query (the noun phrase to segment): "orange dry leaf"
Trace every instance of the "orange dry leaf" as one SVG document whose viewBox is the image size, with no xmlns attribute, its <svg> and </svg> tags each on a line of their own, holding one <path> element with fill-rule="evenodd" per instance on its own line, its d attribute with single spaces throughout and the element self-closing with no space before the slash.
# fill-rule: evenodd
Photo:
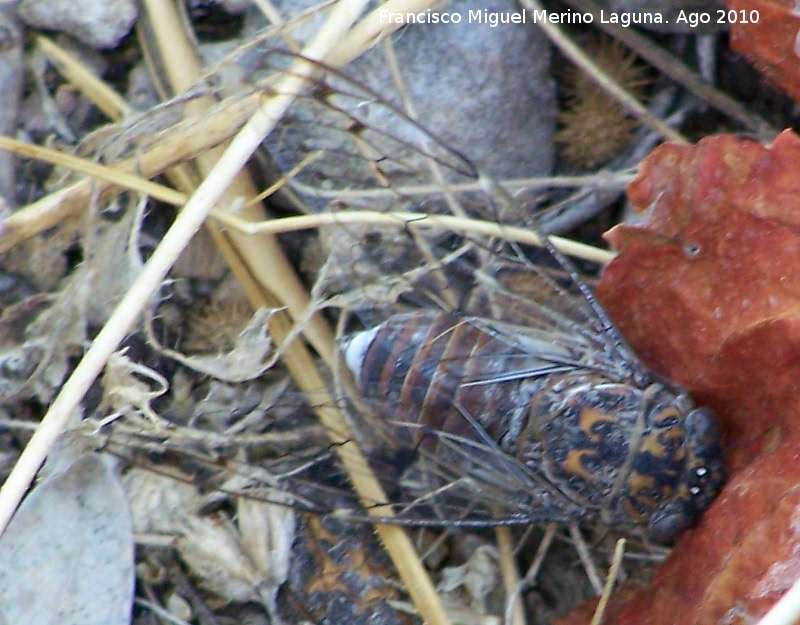
<svg viewBox="0 0 800 625">
<path fill-rule="evenodd" d="M 615 603 L 608 622 L 663 624 L 749 623 L 764 614 L 800 574 L 800 407 L 800 138 L 787 130 L 768 147 L 730 136 L 711 137 L 694 146 L 662 145 L 641 165 L 639 175 L 629 189 L 630 200 L 641 210 L 653 210 L 646 227 L 617 226 L 606 236 L 621 252 L 608 267 L 597 290 L 601 300 L 644 361 L 687 387 L 699 402 L 716 410 L 721 420 L 730 480 L 720 497 L 705 514 L 699 526 L 686 532 L 649 587 Z"/>
<path fill-rule="evenodd" d="M 627 192 L 632 203 L 641 210 L 653 209 L 647 227 L 617 226 L 606 237 L 621 253 L 607 268 L 597 294 L 642 359 L 689 389 L 699 400 L 715 409 L 722 417 L 731 470 L 749 462 L 767 432 L 778 426 L 792 424 L 800 403 L 800 345 L 792 342 L 800 317 L 800 175 L 800 137 L 788 131 L 778 136 L 770 148 L 731 136 L 712 137 L 692 146 L 666 144 L 652 152 Z M 744 445 L 748 451 L 743 455 L 736 450 Z"/>
<path fill-rule="evenodd" d="M 796 3 L 790 0 L 725 0 L 730 10 L 725 22 L 730 22 L 730 40 L 732 49 L 744 55 L 762 75 L 800 102 L 800 60 L 798 56 L 797 38 L 800 31 L 800 15 L 796 11 Z"/>
</svg>

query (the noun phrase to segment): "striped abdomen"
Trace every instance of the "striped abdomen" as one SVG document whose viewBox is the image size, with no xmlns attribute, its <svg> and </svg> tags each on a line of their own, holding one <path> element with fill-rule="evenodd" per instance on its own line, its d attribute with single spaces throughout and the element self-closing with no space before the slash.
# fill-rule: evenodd
<svg viewBox="0 0 800 625">
<path fill-rule="evenodd" d="M 472 439 L 476 437 L 468 419 L 474 419 L 510 454 L 520 433 L 521 421 L 527 418 L 530 397 L 538 384 L 522 379 L 501 381 L 508 373 L 543 365 L 541 360 L 516 347 L 504 336 L 476 324 L 476 319 L 436 311 L 422 310 L 413 313 L 396 315 L 372 330 L 356 335 L 345 348 L 346 361 L 356 380 L 360 392 L 379 416 L 397 424 L 408 424 L 408 434 L 415 443 L 433 445 L 435 440 L 424 437 L 427 428 Z"/>
</svg>

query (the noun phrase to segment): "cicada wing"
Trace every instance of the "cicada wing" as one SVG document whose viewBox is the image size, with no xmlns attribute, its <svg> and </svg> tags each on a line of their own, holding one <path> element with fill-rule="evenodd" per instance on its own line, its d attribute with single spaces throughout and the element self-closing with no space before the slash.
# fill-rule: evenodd
<svg viewBox="0 0 800 625">
<path fill-rule="evenodd" d="M 174 439 L 164 442 L 171 451 L 182 449 L 220 471 L 216 484 L 223 489 L 231 473 L 249 481 L 248 490 L 270 500 L 317 512 L 333 512 L 338 507 L 356 519 L 364 506 L 394 504 L 398 521 L 422 524 L 449 522 L 476 523 L 566 520 L 580 517 L 580 507 L 562 494 L 545 475 L 517 462 L 499 442 L 506 425 L 491 422 L 493 407 L 481 413 L 467 397 L 484 395 L 493 385 L 534 383 L 554 371 L 606 369 L 620 375 L 618 342 L 602 332 L 607 326 L 582 288 L 577 288 L 575 270 L 549 248 L 533 252 L 503 239 L 450 231 L 418 228 L 398 218 L 396 226 L 337 223 L 320 231 L 322 264 L 314 268 L 313 306 L 338 314 L 340 345 L 344 348 L 354 337 L 421 310 L 443 315 L 441 336 L 462 328 L 477 329 L 488 352 L 471 348 L 449 355 L 448 365 L 467 374 L 454 377 L 448 422 L 427 422 L 418 416 L 387 412 L 376 399 L 351 392 L 332 393 L 339 408 L 350 405 L 356 425 L 376 435 L 359 436 L 390 497 L 388 502 L 360 502 L 345 494 L 348 480 L 331 443 L 316 437 L 268 457 L 229 457 L 208 446 Z M 318 72 L 265 145 L 283 173 L 278 183 L 305 211 L 342 213 L 351 209 L 459 216 L 502 222 L 508 204 L 481 181 L 477 168 L 393 104 L 342 73 L 316 63 Z M 273 49 L 260 62 L 267 73 L 287 70 L 295 56 Z M 442 359 L 417 357 L 414 370 L 438 369 Z M 510 409 L 522 414 L 527 408 L 524 395 L 507 400 Z M 266 76 L 261 85 L 268 93 L 277 83 Z M 282 415 L 268 428 L 284 430 Z M 536 230 L 534 214 L 526 225 Z"/>
<path fill-rule="evenodd" d="M 578 502 L 572 501 L 543 475 L 534 472 L 505 453 L 494 443 L 481 440 L 483 436 L 476 432 L 474 437 L 456 436 L 440 431 L 427 431 L 426 436 L 433 439 L 415 449 L 400 472 L 393 501 L 397 516 L 405 522 L 416 524 L 473 527 L 486 527 L 498 524 L 521 524 L 578 521 L 587 516 L 587 512 Z"/>
<path fill-rule="evenodd" d="M 430 307 L 457 311 L 560 334 L 579 334 L 612 360 L 636 360 L 606 319 L 597 319 L 602 310 L 586 288 L 578 288 L 575 269 L 552 249 L 526 250 L 504 239 L 477 237 L 461 232 L 422 229 L 398 220 L 397 227 L 337 224 L 321 232 L 326 259 L 315 289 L 320 300 L 334 299 L 335 305 L 355 309 L 367 326 L 388 315 L 413 308 Z M 523 222 L 498 183 L 485 184 L 488 178 L 478 167 L 385 98 L 339 71 L 315 62 L 317 70 L 306 92 L 298 99 L 266 145 L 285 174 L 284 183 L 309 212 L 360 210 L 448 215 L 483 219 L 502 224 L 505 214 L 514 215 L 515 224 L 537 229 L 538 216 L 531 213 Z M 295 55 L 273 49 L 264 55 L 260 64 L 268 72 L 286 71 Z"/>
<path fill-rule="evenodd" d="M 135 428 L 115 427 L 102 448 L 126 461 L 172 479 L 190 483 L 208 495 L 206 505 L 215 507 L 227 496 L 239 496 L 292 507 L 297 510 L 361 522 L 381 522 L 423 527 L 488 527 L 496 525 L 579 520 L 584 510 L 494 445 L 480 440 L 481 436 L 456 436 L 439 431 L 425 431 L 429 440 L 423 445 L 412 445 L 399 433 L 421 428 L 418 424 L 395 421 L 385 424 L 386 431 L 395 432 L 395 444 L 368 451 L 370 464 L 385 488 L 387 499 L 370 501 L 356 496 L 348 482 L 353 478 L 343 468 L 336 450 L 323 431 L 303 431 L 304 440 L 292 440 L 269 433 L 226 436 L 216 436 L 191 427 L 164 428 L 143 423 Z M 375 517 L 369 509 L 391 507 L 393 515 Z"/>
<path fill-rule="evenodd" d="M 504 488 L 513 461 L 496 441 L 513 430 L 501 415 L 509 406 L 489 404 L 484 412 L 465 399 L 462 409 L 476 418 L 471 423 L 455 411 L 461 396 L 486 395 L 492 385 L 532 386 L 553 373 L 602 373 L 605 379 L 625 379 L 640 365 L 615 333 L 570 263 L 550 247 L 531 251 L 510 241 L 458 232 L 417 228 L 398 219 L 397 227 L 336 224 L 322 232 L 326 258 L 313 291 L 321 306 L 340 309 L 340 345 L 345 351 L 356 335 L 402 322 L 422 309 L 451 315 L 434 334 L 446 335 L 465 323 L 479 329 L 489 352 L 469 346 L 447 356 L 447 366 L 461 372 L 448 388 L 437 390 L 443 401 L 428 407 L 429 396 L 397 410 L 392 394 L 364 396 L 363 388 L 350 392 L 356 435 L 372 456 L 389 451 L 390 462 L 378 463 L 380 474 L 393 473 L 391 480 L 407 481 L 405 488 L 388 489 L 407 517 L 422 517 L 423 502 L 435 503 L 438 518 L 467 520 L 476 518 L 557 520 L 579 516 L 575 507 L 548 479 L 547 474 L 516 465 L 517 483 Z M 288 119 L 305 132 L 301 150 L 285 148 L 294 141 L 291 128 L 279 136 L 278 152 L 288 154 L 286 186 L 308 203 L 309 210 L 341 212 L 354 209 L 442 214 L 500 221 L 508 203 L 494 185 L 483 184 L 477 167 L 430 133 L 395 106 L 343 74 L 320 66 L 320 75 Z M 408 363 L 407 371 L 393 373 L 410 394 L 428 394 L 440 381 L 441 358 L 417 355 L 400 359 Z M 522 505 L 524 512 L 500 504 L 500 500 L 523 501 L 522 492 L 554 503 Z M 394 339 L 401 350 L 414 351 L 420 348 L 399 331 Z M 478 491 L 498 493 L 492 505 L 475 503 Z M 521 414 L 528 409 L 523 391 L 509 409 Z M 428 410 L 450 417 L 431 421 L 420 413 Z M 527 224 L 535 231 L 537 219 L 533 214 Z M 343 165 L 350 171 L 346 176 L 336 171 Z M 425 439 L 441 443 L 423 445 Z"/>
<path fill-rule="evenodd" d="M 477 171 L 473 164 L 381 95 L 337 70 L 309 60 L 317 69 L 308 86 L 282 120 L 278 132 L 267 140 L 267 146 L 283 171 L 291 176 L 290 185 L 302 198 L 309 200 L 308 209 L 327 210 L 326 202 L 333 201 L 355 207 L 382 210 L 421 207 L 446 191 L 446 184 L 462 184 L 477 181 Z M 296 55 L 273 48 L 261 57 L 261 68 L 268 75 L 287 72 Z M 439 184 L 432 181 L 431 168 L 439 168 L 445 179 Z M 267 92 L 274 92 L 272 81 L 266 79 L 263 83 Z"/>
</svg>

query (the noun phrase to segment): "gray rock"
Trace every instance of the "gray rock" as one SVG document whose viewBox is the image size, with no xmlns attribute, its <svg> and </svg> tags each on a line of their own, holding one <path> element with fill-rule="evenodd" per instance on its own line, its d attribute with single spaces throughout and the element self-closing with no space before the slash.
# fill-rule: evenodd
<svg viewBox="0 0 800 625">
<path fill-rule="evenodd" d="M 246 12 L 253 4 L 252 0 L 217 0 L 217 3 L 223 6 L 223 8 L 232 14 L 240 14 Z"/>
<path fill-rule="evenodd" d="M 17 8 L 20 19 L 34 27 L 66 33 L 95 48 L 110 48 L 116 46 L 123 37 L 129 32 L 137 17 L 137 9 L 135 0 L 22 0 Z"/>
<path fill-rule="evenodd" d="M 14 136 L 18 124 L 24 71 L 23 49 L 24 45 L 24 33 L 11 8 L 0 4 L 0 86 L 0 134 Z M 0 216 L 5 216 L 5 209 L 15 204 L 16 166 L 16 157 L 9 152 L 3 151 L 0 155 Z"/>
<path fill-rule="evenodd" d="M 529 24 L 503 24 L 496 26 L 468 21 L 470 10 L 509 13 L 518 11 L 516 4 L 508 0 L 457 0 L 446 7 L 447 11 L 461 15 L 463 20 L 457 24 L 419 24 L 407 27 L 396 39 L 395 49 L 408 93 L 421 122 L 497 178 L 551 174 L 554 160 L 552 142 L 556 113 L 555 88 L 550 72 L 550 45 L 540 31 Z M 348 72 L 380 93 L 395 93 L 385 63 L 379 49 L 348 67 Z"/>
<path fill-rule="evenodd" d="M 421 124 L 473 160 L 486 171 L 499 178 L 545 175 L 551 173 L 554 163 L 553 136 L 556 114 L 556 90 L 550 72 L 550 45 L 541 32 L 530 24 L 499 24 L 495 26 L 469 21 L 469 11 L 510 14 L 520 10 L 512 0 L 456 0 L 446 5 L 444 12 L 461 15 L 460 24 L 416 24 L 407 26 L 393 37 L 394 46 L 405 87 Z M 382 51 L 377 47 L 349 65 L 345 72 L 397 106 L 400 101 Z M 282 0 L 284 13 L 297 14 L 320 0 Z M 301 40 L 313 33 L 320 23 L 312 21 L 291 35 Z"/>
</svg>

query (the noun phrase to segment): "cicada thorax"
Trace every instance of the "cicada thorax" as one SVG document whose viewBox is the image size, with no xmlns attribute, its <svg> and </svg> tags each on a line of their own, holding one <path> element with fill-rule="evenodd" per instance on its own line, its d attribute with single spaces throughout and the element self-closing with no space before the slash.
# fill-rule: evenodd
<svg viewBox="0 0 800 625">
<path fill-rule="evenodd" d="M 529 466 L 538 461 L 550 480 L 564 486 L 564 492 L 600 514 L 602 521 L 613 525 L 646 524 L 663 503 L 673 498 L 687 461 L 686 435 L 682 420 L 691 407 L 686 398 L 657 382 L 643 389 L 631 384 L 614 383 L 592 373 L 561 375 L 544 392 L 532 397 L 528 428 L 520 452 L 522 461 Z"/>
<path fill-rule="evenodd" d="M 480 318 L 421 309 L 413 313 L 396 315 L 369 331 L 357 335 L 345 346 L 345 358 L 369 407 L 383 422 L 384 433 L 400 447 L 413 448 L 451 470 L 429 472 L 441 481 L 427 484 L 427 488 L 465 495 L 442 482 L 441 475 L 473 474 L 482 484 L 508 485 L 506 492 L 518 512 L 528 506 L 531 521 L 598 520 L 616 526 L 648 526 L 659 540 L 670 540 L 672 530 L 678 531 L 693 521 L 696 513 L 682 496 L 688 473 L 706 460 L 687 434 L 685 420 L 692 407 L 686 393 L 658 381 L 641 384 L 611 379 L 589 363 L 579 363 L 580 354 L 526 332 L 504 333 L 502 325 Z M 717 448 L 710 453 L 718 474 L 713 479 L 721 479 Z M 514 475 L 520 467 L 528 479 L 516 480 Z M 659 531 L 653 532 L 653 521 L 663 518 Z M 512 492 L 523 484 L 527 492 Z"/>
</svg>

